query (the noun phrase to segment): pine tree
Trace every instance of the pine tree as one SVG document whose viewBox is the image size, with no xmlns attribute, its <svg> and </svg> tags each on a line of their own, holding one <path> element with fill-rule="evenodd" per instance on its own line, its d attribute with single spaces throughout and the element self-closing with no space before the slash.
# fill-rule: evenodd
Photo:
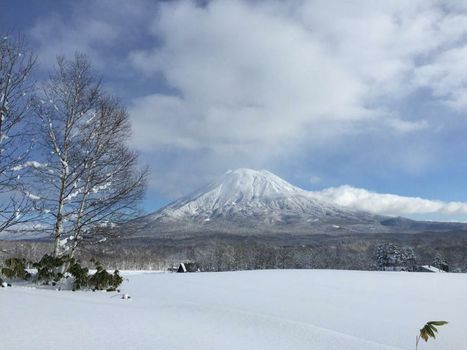
<svg viewBox="0 0 467 350">
<path fill-rule="evenodd" d="M 417 265 L 417 261 L 415 253 L 411 247 L 404 247 L 402 251 L 402 263 L 404 267 L 405 267 L 407 271 L 416 271 Z"/>
<path fill-rule="evenodd" d="M 433 266 L 441 270 L 445 271 L 449 271 L 449 265 L 448 263 L 439 252 L 437 252 L 434 259 L 432 263 Z"/>
<path fill-rule="evenodd" d="M 385 270 L 386 267 L 389 266 L 389 261 L 387 252 L 387 248 L 386 244 L 379 244 L 377 247 L 376 257 L 377 265 L 379 270 Z"/>
<path fill-rule="evenodd" d="M 392 243 L 384 243 L 377 246 L 376 259 L 378 268 L 381 270 L 386 270 L 390 268 L 395 269 L 399 267 L 404 266 L 404 254 L 398 246 Z"/>
</svg>

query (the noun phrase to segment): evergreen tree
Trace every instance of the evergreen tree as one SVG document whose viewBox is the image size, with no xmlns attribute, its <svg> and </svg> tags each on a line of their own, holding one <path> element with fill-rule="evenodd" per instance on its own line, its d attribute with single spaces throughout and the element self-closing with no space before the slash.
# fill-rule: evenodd
<svg viewBox="0 0 467 350">
<path fill-rule="evenodd" d="M 403 265 L 406 269 L 408 271 L 416 271 L 417 267 L 417 261 L 415 253 L 411 247 L 405 247 L 402 251 L 402 259 Z"/>
<path fill-rule="evenodd" d="M 404 266 L 405 262 L 404 253 L 398 246 L 392 243 L 385 243 L 378 245 L 377 249 L 376 256 L 377 265 L 380 270 L 395 269 Z"/>
<path fill-rule="evenodd" d="M 432 263 L 432 266 L 444 271 L 449 271 L 449 265 L 448 263 L 439 252 L 437 252 L 434 259 Z"/>
<path fill-rule="evenodd" d="M 380 244 L 377 246 L 376 257 L 377 265 L 379 270 L 384 270 L 388 265 L 389 267 L 389 261 L 386 247 L 387 248 L 386 244 Z"/>
</svg>

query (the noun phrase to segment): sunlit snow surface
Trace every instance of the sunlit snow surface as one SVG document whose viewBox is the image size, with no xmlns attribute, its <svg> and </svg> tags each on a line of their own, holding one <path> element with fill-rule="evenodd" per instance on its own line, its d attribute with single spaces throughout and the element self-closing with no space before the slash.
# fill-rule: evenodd
<svg viewBox="0 0 467 350">
<path fill-rule="evenodd" d="M 464 349 L 467 342 L 467 274 L 335 271 L 329 270 L 271 270 L 264 271 L 180 274 L 156 273 L 129 274 L 121 292 L 131 295 L 132 300 L 122 300 L 116 293 L 52 291 L 20 287 L 0 289 L 0 349 L 253 349 L 324 349 L 328 350 L 337 349 L 413 349 L 417 330 L 428 320 L 448 320 L 449 324 L 440 328 L 438 339 L 427 344 L 422 343 L 418 349 Z"/>
</svg>

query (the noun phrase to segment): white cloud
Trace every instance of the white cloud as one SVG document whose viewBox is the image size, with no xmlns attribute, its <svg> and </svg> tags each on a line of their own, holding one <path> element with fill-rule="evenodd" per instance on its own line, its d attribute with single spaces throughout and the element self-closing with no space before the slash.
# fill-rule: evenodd
<svg viewBox="0 0 467 350">
<path fill-rule="evenodd" d="M 321 191 L 313 192 L 314 196 L 348 208 L 366 211 L 384 215 L 397 216 L 408 216 L 420 214 L 442 214 L 453 217 L 457 217 L 467 214 L 467 203 L 463 202 L 445 202 L 437 200 L 432 200 L 415 197 L 407 197 L 391 194 L 384 194 L 373 192 L 363 189 L 346 185 L 338 187 L 328 188 Z"/>
<path fill-rule="evenodd" d="M 190 1 L 162 3 L 151 28 L 152 34 L 159 41 L 152 49 L 135 50 L 129 54 L 131 65 L 149 77 L 161 74 L 176 93 L 169 97 L 157 92 L 135 100 L 130 110 L 135 126 L 135 140 L 141 149 L 155 151 L 163 147 L 182 149 L 208 149 L 220 153 L 220 149 L 237 150 L 238 157 L 248 158 L 248 154 L 259 153 L 270 159 L 285 151 L 290 152 L 298 145 L 312 150 L 314 145 L 332 144 L 333 140 L 354 132 L 372 132 L 402 134 L 430 131 L 431 121 L 406 114 L 398 108 L 398 102 L 421 88 L 429 89 L 443 102 L 458 104 L 467 99 L 467 82 L 460 78 L 453 82 L 455 74 L 464 75 L 464 61 L 461 54 L 448 54 L 460 47 L 467 32 L 467 15 L 464 8 L 451 8 L 434 1 L 346 2 L 311 1 L 281 2 L 213 1 L 201 7 Z M 448 69 L 453 78 L 438 79 Z"/>
<path fill-rule="evenodd" d="M 172 86 L 180 92 L 180 96 L 172 97 L 172 105 L 178 105 L 177 109 L 166 110 L 166 102 L 157 95 L 148 96 L 144 101 L 148 106 L 148 113 L 142 113 L 138 106 L 142 100 L 135 100 L 135 108 L 131 110 L 136 123 L 145 124 L 144 130 L 156 129 L 165 134 L 174 135 L 174 146 L 221 147 L 225 145 L 233 147 L 255 147 L 256 151 L 265 151 L 281 141 L 303 137 L 313 131 L 315 123 L 320 123 L 320 134 L 327 124 L 368 117 L 369 111 L 359 103 L 367 89 L 362 82 L 322 45 L 309 31 L 294 20 L 281 14 L 281 6 L 260 8 L 240 2 L 213 2 L 206 8 L 197 7 L 190 2 L 181 2 L 163 7 L 160 16 L 154 23 L 153 32 L 163 38 L 163 46 L 150 51 L 140 51 L 132 53 L 131 58 L 135 65 L 145 72 L 162 72 Z M 164 115 L 157 114 L 162 107 Z M 172 123 L 163 123 L 168 118 Z M 155 137 L 153 143 L 159 142 Z M 161 144 L 166 142 L 162 137 Z"/>
<path fill-rule="evenodd" d="M 379 168 L 382 157 L 392 166 L 391 171 L 411 174 L 424 172 L 439 161 L 442 145 L 436 144 L 432 133 L 449 123 L 447 113 L 431 114 L 416 108 L 424 104 L 441 105 L 449 111 L 458 111 L 467 106 L 466 52 L 467 42 L 467 2 L 443 3 L 435 0 L 353 1 L 213 1 L 209 2 L 185 1 L 159 2 L 141 1 L 105 1 L 75 4 L 67 14 L 54 14 L 36 21 L 30 33 L 38 46 L 42 61 L 52 61 L 57 53 L 69 54 L 76 50 L 88 53 L 101 71 L 109 73 L 114 87 L 128 103 L 134 129 L 134 142 L 150 163 L 154 174 L 153 188 L 177 188 L 187 172 L 192 179 L 205 179 L 235 167 L 277 168 L 289 158 L 311 156 L 324 159 L 331 154 L 350 152 L 342 156 L 339 168 L 350 167 L 356 158 L 374 159 L 367 167 Z M 422 102 L 415 97 L 420 90 L 427 95 Z M 336 175 L 320 169 L 316 170 L 325 177 Z M 180 171 L 182 179 L 170 175 Z"/>
</svg>

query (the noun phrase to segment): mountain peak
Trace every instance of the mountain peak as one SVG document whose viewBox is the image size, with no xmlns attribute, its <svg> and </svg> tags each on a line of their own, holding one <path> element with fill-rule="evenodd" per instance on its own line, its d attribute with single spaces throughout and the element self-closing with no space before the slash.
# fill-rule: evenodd
<svg viewBox="0 0 467 350">
<path fill-rule="evenodd" d="M 269 171 L 263 169 L 259 170 L 252 169 L 248 168 L 239 168 L 235 170 L 229 170 L 218 180 L 225 181 L 231 179 L 243 179 L 245 180 L 258 178 L 262 178 L 266 180 L 271 179 L 271 180 L 275 178 L 281 179 Z"/>
<path fill-rule="evenodd" d="M 240 168 L 240 169 L 229 171 L 217 181 L 211 184 L 211 189 L 213 190 L 217 189 L 217 193 L 232 200 L 236 200 L 241 196 L 243 201 L 249 201 L 255 199 L 274 196 L 296 194 L 304 191 L 294 186 L 277 176 L 266 170 L 256 170 L 244 168 Z"/>
<path fill-rule="evenodd" d="M 194 227 L 198 230 L 234 231 L 241 230 L 264 230 L 268 231 L 297 229 L 303 232 L 307 232 L 319 230 L 319 226 L 326 222 L 359 221 L 361 216 L 343 208 L 338 207 L 328 202 L 318 199 L 310 192 L 294 186 L 269 171 L 240 168 L 240 169 L 228 171 L 216 181 L 193 193 L 172 203 L 153 214 L 147 217 L 149 222 L 162 224 L 165 230 L 172 230 L 178 227 Z M 373 215 L 364 215 L 366 220 L 373 221 Z M 334 229 L 341 227 L 334 224 Z"/>
<path fill-rule="evenodd" d="M 224 175 L 246 176 L 256 176 L 268 174 L 273 175 L 275 175 L 264 169 L 257 170 L 249 168 L 240 168 L 233 170 L 228 170 Z"/>
</svg>

